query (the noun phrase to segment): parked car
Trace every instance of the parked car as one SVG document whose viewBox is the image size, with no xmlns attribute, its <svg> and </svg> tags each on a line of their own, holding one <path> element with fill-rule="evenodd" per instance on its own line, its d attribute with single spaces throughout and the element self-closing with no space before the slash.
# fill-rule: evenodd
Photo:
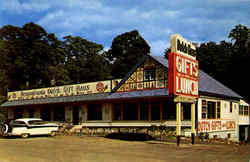
<svg viewBox="0 0 250 162">
<path fill-rule="evenodd" d="M 2 125 L 1 130 L 2 131 L 4 136 L 21 136 L 22 138 L 26 138 L 33 135 L 46 135 L 55 136 L 59 128 L 59 126 L 58 124 L 46 122 L 41 119 L 37 118 L 23 118 L 21 119 L 17 119 L 12 121 L 8 124 L 6 124 Z"/>
</svg>

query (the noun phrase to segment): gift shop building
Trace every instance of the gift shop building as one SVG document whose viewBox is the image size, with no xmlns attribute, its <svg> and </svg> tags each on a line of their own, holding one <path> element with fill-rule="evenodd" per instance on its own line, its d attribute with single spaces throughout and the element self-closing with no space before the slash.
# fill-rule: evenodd
<svg viewBox="0 0 250 162">
<path fill-rule="evenodd" d="M 161 126 L 174 128 L 176 135 L 180 136 L 184 135 L 188 136 L 206 133 L 210 137 L 227 138 L 234 141 L 245 140 L 249 139 L 249 104 L 239 95 L 210 76 L 200 69 L 195 56 L 195 46 L 179 35 L 173 35 L 171 38 L 171 52 L 168 59 L 160 56 L 145 55 L 124 78 L 120 79 L 54 87 L 11 92 L 8 93 L 8 100 L 0 106 L 8 109 L 8 118 L 13 119 L 25 117 L 36 117 L 48 121 L 54 121 L 62 123 L 70 123 L 76 127 L 89 128 L 97 127 L 104 128 L 148 128 L 154 126 Z"/>
</svg>

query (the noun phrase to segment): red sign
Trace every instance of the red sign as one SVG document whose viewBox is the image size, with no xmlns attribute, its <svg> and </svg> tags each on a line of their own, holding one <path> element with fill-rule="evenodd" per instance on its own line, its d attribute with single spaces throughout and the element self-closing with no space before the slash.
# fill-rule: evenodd
<svg viewBox="0 0 250 162">
<path fill-rule="evenodd" d="M 96 90 L 99 92 L 104 92 L 104 86 L 102 82 L 98 82 L 96 85 Z"/>
<path fill-rule="evenodd" d="M 169 94 L 172 94 L 180 96 L 185 96 L 198 97 L 198 61 L 194 59 L 191 57 L 185 56 L 181 54 L 175 53 L 170 53 L 168 57 L 169 67 L 168 72 L 169 90 Z"/>
</svg>

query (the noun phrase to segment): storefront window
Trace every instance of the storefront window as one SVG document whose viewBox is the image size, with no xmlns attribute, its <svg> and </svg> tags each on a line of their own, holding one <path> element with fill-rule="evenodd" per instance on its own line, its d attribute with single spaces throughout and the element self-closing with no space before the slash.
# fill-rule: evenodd
<svg viewBox="0 0 250 162">
<path fill-rule="evenodd" d="M 124 120 L 138 120 L 138 107 L 137 103 L 124 103 L 124 108 L 123 112 L 124 116 Z"/>
<path fill-rule="evenodd" d="M 239 115 L 243 115 L 244 113 L 244 107 L 245 106 L 241 105 L 239 107 Z"/>
<path fill-rule="evenodd" d="M 86 119 L 91 120 L 102 120 L 102 105 L 100 104 L 89 104 L 88 107 L 88 118 Z"/>
<path fill-rule="evenodd" d="M 160 103 L 158 102 L 153 102 L 151 105 L 151 119 L 154 120 L 160 120 Z"/>
<path fill-rule="evenodd" d="M 13 110 L 14 115 L 14 119 L 24 118 L 23 117 L 23 109 L 20 109 L 18 108 Z"/>
<path fill-rule="evenodd" d="M 191 120 L 191 104 L 185 103 L 183 103 L 183 120 Z"/>
<path fill-rule="evenodd" d="M 208 101 L 207 104 L 207 118 L 210 119 L 215 119 L 216 117 L 216 103 L 214 102 Z"/>
<path fill-rule="evenodd" d="M 241 105 L 239 107 L 239 115 L 244 115 L 248 116 L 249 114 L 249 106 L 245 106 Z"/>
<path fill-rule="evenodd" d="M 248 116 L 249 112 L 248 110 L 248 106 L 244 106 L 244 115 Z"/>
<path fill-rule="evenodd" d="M 43 119 L 45 121 L 51 121 L 51 112 L 50 107 L 45 107 L 41 108 L 41 119 Z"/>
<path fill-rule="evenodd" d="M 34 118 L 35 110 L 33 108 L 29 108 L 31 109 L 28 109 L 29 114 L 29 118 Z"/>
<path fill-rule="evenodd" d="M 163 120 L 176 120 L 176 105 L 175 103 L 171 101 L 166 101 L 168 102 L 164 102 L 163 105 Z"/>
<path fill-rule="evenodd" d="M 217 119 L 220 119 L 221 109 L 221 102 L 217 102 Z"/>
<path fill-rule="evenodd" d="M 202 100 L 202 119 L 206 119 L 207 117 L 207 104 L 206 100 Z"/>
<path fill-rule="evenodd" d="M 220 119 L 221 117 L 221 103 L 220 101 L 216 102 L 210 101 L 202 100 L 202 119 Z"/>
<path fill-rule="evenodd" d="M 58 106 L 54 108 L 54 121 L 63 121 L 61 122 L 65 121 L 65 108 L 62 106 Z"/>
<path fill-rule="evenodd" d="M 148 102 L 144 102 L 140 104 L 140 120 L 148 120 Z"/>
<path fill-rule="evenodd" d="M 121 104 L 120 103 L 116 103 L 115 105 L 114 103 L 113 110 L 113 120 L 121 120 Z"/>
</svg>

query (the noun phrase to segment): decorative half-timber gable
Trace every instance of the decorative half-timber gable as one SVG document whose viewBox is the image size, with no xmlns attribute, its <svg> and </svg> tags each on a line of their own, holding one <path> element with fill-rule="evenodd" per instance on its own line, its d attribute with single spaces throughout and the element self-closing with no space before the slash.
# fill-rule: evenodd
<svg viewBox="0 0 250 162">
<path fill-rule="evenodd" d="M 138 90 L 153 89 L 168 88 L 168 73 L 167 68 L 166 68 L 157 61 L 155 60 L 151 57 L 146 57 L 143 62 L 136 67 L 131 73 L 129 73 L 123 82 L 117 90 L 117 92 L 125 92 Z"/>
</svg>

